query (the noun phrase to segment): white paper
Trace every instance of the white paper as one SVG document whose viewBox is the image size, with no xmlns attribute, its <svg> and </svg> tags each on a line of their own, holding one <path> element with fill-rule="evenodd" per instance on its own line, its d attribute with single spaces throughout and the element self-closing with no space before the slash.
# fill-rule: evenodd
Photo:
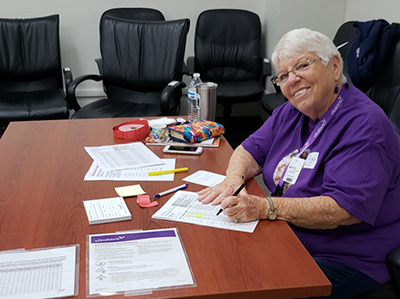
<svg viewBox="0 0 400 299">
<path fill-rule="evenodd" d="M 217 214 L 220 209 L 220 205 L 216 206 L 209 204 L 204 204 L 198 201 L 198 196 L 196 192 L 181 191 L 177 191 L 151 218 L 166 220 L 189 223 L 220 228 L 252 233 L 258 224 L 258 221 L 243 223 L 234 223 L 225 215 L 221 212 L 217 217 Z"/>
<path fill-rule="evenodd" d="M 174 181 L 174 173 L 162 175 L 153 176 L 149 176 L 148 173 L 153 171 L 157 171 L 173 169 L 175 168 L 175 159 L 161 159 L 164 164 L 156 165 L 152 166 L 135 168 L 116 170 L 105 171 L 101 169 L 99 165 L 95 162 L 93 162 L 89 170 L 86 174 L 84 180 L 87 181 L 103 180 L 118 181 Z"/>
<path fill-rule="evenodd" d="M 85 147 L 85 149 L 95 162 L 99 165 L 101 169 L 108 171 L 109 170 L 114 170 L 132 168 L 155 165 L 163 164 L 164 162 L 141 142 L 113 145 L 107 146 Z"/>
<path fill-rule="evenodd" d="M 101 199 L 87 200 L 83 201 L 87 216 L 90 224 L 95 224 L 122 221 L 131 219 L 131 214 L 123 198 L 121 197 L 115 197 L 113 198 L 107 198 Z"/>
<path fill-rule="evenodd" d="M 98 295 L 114 294 L 118 292 L 127 292 L 143 290 L 149 290 L 166 287 L 189 286 L 193 286 L 194 282 L 187 259 L 176 228 L 169 229 L 114 233 L 115 234 L 88 235 L 88 249 L 89 267 L 88 278 L 89 286 L 88 295 Z"/>
<path fill-rule="evenodd" d="M 226 176 L 206 171 L 200 170 L 182 179 L 185 181 L 205 186 L 210 187 L 217 185 L 225 179 L 225 177 Z"/>
<path fill-rule="evenodd" d="M 171 125 L 176 123 L 176 120 L 172 118 L 163 117 L 163 118 L 149 120 L 148 122 L 150 127 L 154 126 L 155 125 L 164 125 L 166 126 Z"/>
<path fill-rule="evenodd" d="M 75 292 L 76 270 L 76 257 L 77 245 L 37 250 L 23 251 L 0 254 L 0 298 L 11 298 L 15 299 L 30 298 L 54 298 L 59 297 L 74 296 Z"/>
</svg>

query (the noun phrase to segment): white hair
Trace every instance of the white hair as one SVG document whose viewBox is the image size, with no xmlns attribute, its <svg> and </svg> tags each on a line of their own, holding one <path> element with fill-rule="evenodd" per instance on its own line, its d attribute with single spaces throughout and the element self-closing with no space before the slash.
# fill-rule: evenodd
<svg viewBox="0 0 400 299">
<path fill-rule="evenodd" d="M 341 75 L 340 80 L 346 84 L 347 80 L 343 73 L 343 61 L 340 53 L 330 39 L 325 34 L 305 28 L 300 29 L 295 29 L 288 32 L 282 37 L 276 46 L 272 54 L 271 61 L 276 70 L 277 68 L 278 61 L 286 60 L 307 53 L 314 53 L 321 58 L 322 62 L 326 65 L 333 56 L 339 56 L 341 63 Z"/>
</svg>

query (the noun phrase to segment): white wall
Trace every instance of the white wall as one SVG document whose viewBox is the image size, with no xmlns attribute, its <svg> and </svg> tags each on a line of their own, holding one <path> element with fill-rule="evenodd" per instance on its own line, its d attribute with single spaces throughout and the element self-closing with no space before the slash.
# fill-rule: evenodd
<svg viewBox="0 0 400 299">
<path fill-rule="evenodd" d="M 333 1 L 327 0 L 267 0 L 264 2 L 263 29 L 265 40 L 265 53 L 266 57 L 270 57 L 276 44 L 283 34 L 293 29 L 298 28 L 305 27 L 322 32 L 332 39 L 337 29 L 344 21 L 345 7 L 345 0 L 337 0 Z M 267 92 L 274 92 L 274 89 L 268 78 L 267 83 Z"/>
<path fill-rule="evenodd" d="M 333 1 L 325 0 L 304 0 L 300 1 L 296 0 L 285 0 L 281 2 L 281 19 L 282 23 L 279 29 L 279 34 L 280 36 L 290 30 L 301 27 L 305 27 L 322 32 L 332 39 L 338 27 L 343 23 L 345 8 L 345 0 L 337 0 Z"/>
<path fill-rule="evenodd" d="M 367 21 L 375 19 L 385 19 L 390 23 L 395 22 L 400 23 L 400 0 L 378 0 L 380 1 L 372 0 L 347 0 L 346 3 L 345 21 Z"/>
</svg>

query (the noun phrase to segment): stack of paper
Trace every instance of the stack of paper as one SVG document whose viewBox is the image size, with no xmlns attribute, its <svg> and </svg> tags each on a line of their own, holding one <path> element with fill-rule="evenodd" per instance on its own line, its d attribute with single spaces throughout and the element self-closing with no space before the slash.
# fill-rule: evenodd
<svg viewBox="0 0 400 299">
<path fill-rule="evenodd" d="M 83 201 L 84 205 L 90 225 L 104 223 L 120 221 L 129 220 L 131 219 L 131 214 L 123 198 L 121 197 L 116 197 L 112 198 L 109 198 Z"/>
<path fill-rule="evenodd" d="M 174 174 L 169 174 L 151 177 L 148 174 L 149 172 L 166 170 L 175 168 L 175 159 L 161 159 L 156 155 L 141 142 L 135 142 L 126 144 L 92 147 L 85 147 L 86 151 L 94 160 L 89 170 L 85 176 L 85 181 L 100 180 L 136 181 L 174 181 Z"/>
</svg>

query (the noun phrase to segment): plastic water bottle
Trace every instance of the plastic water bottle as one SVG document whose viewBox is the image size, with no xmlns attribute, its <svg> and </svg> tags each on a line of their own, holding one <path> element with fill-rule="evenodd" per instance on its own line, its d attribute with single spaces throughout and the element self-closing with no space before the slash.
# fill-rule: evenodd
<svg viewBox="0 0 400 299">
<path fill-rule="evenodd" d="M 200 74 L 198 73 L 193 73 L 193 78 L 190 83 L 188 89 L 188 121 L 191 122 L 195 122 L 200 120 L 200 103 L 197 102 L 196 97 L 196 89 L 195 85 L 202 82 L 200 78 Z"/>
</svg>

